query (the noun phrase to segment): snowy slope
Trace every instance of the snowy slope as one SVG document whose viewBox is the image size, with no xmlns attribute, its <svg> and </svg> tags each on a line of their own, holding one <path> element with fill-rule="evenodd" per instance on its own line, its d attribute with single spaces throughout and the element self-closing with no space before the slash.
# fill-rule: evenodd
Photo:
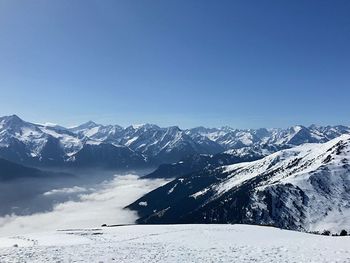
<svg viewBox="0 0 350 263">
<path fill-rule="evenodd" d="M 59 141 L 60 145 L 64 151 L 69 157 L 78 151 L 83 147 L 84 142 L 80 140 L 77 136 L 77 135 L 62 127 L 53 126 L 41 125 L 37 125 L 37 126 L 43 133 L 48 135 L 51 136 Z"/>
<path fill-rule="evenodd" d="M 33 124 L 24 121 L 17 117 L 18 116 L 12 115 L 14 116 L 2 117 L 0 119 L 0 143 L 1 155 L 4 157 L 15 157 L 21 160 L 28 158 L 32 158 L 37 157 L 44 146 L 48 137 L 37 127 Z"/>
<path fill-rule="evenodd" d="M 79 140 L 75 134 L 60 126 L 33 124 L 22 120 L 16 115 L 1 117 L 0 120 L 0 154 L 3 158 L 28 165 L 36 165 L 40 164 L 53 165 L 60 165 L 64 162 L 65 158 L 73 154 L 82 148 L 83 142 Z"/>
<path fill-rule="evenodd" d="M 133 203 L 128 207 L 138 211 L 142 218 L 138 221 L 145 223 L 177 223 L 181 222 L 194 223 L 246 223 L 272 225 L 284 228 L 306 231 L 319 231 L 328 230 L 339 233 L 342 228 L 348 229 L 350 225 L 350 135 L 343 135 L 324 144 L 307 144 L 275 153 L 257 161 L 226 166 L 215 169 L 204 170 L 181 177 L 151 192 Z M 139 205 L 147 202 L 147 206 Z"/>
<path fill-rule="evenodd" d="M 213 187 L 215 199 L 222 196 L 229 191 L 250 182 L 259 177 L 263 177 L 262 181 L 258 182 L 251 194 L 251 199 L 246 209 L 246 217 L 253 222 L 258 220 L 262 223 L 269 224 L 277 223 L 282 226 L 294 225 L 294 228 L 310 231 L 321 231 L 325 230 L 338 231 L 350 225 L 350 139 L 350 135 L 344 135 L 323 144 L 307 144 L 287 150 L 273 154 L 260 161 L 249 164 L 239 164 L 226 167 L 224 171 L 230 174 L 227 179 Z M 270 206 L 271 215 L 264 215 Z M 289 221 L 293 221 L 292 225 Z"/>
<path fill-rule="evenodd" d="M 113 141 L 118 139 L 119 135 L 119 133 L 124 129 L 120 126 L 116 125 L 109 125 L 105 126 L 100 124 L 96 124 L 96 123 L 92 121 L 89 121 L 85 123 L 74 127 L 69 128 L 70 131 L 78 135 L 79 138 L 89 138 L 93 140 L 102 141 Z"/>
<path fill-rule="evenodd" d="M 139 225 L 106 228 L 88 229 L 76 229 L 52 232 L 21 235 L 5 238 L 0 238 L 0 262 L 6 263 L 11 262 L 309 262 L 350 262 L 350 237 L 332 237 L 307 234 L 267 227 L 240 225 L 155 225 L 151 226 Z M 13 247 L 16 243 L 17 247 Z"/>
</svg>

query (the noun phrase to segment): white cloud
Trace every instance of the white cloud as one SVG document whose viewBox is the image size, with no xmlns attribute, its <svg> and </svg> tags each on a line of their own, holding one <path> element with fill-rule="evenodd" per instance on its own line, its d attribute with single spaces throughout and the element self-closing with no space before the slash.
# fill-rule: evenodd
<svg viewBox="0 0 350 263">
<path fill-rule="evenodd" d="M 54 189 L 47 192 L 43 193 L 44 196 L 59 195 L 71 194 L 76 193 L 81 193 L 86 192 L 89 190 L 83 187 L 75 186 L 71 188 L 68 188 Z"/>
<path fill-rule="evenodd" d="M 134 223 L 137 218 L 136 212 L 122 209 L 127 205 L 134 201 L 146 193 L 165 183 L 165 180 L 152 180 L 140 179 L 135 175 L 127 175 L 125 176 L 118 176 L 113 179 L 115 180 L 104 182 L 94 188 L 98 189 L 92 193 L 85 193 L 87 189 L 78 187 L 57 189 L 44 193 L 47 195 L 67 193 L 81 193 L 79 196 L 79 201 L 69 201 L 62 203 L 56 205 L 52 212 L 34 214 L 27 216 L 19 216 L 13 215 L 0 218 L 0 235 L 11 235 L 54 230 L 61 229 L 76 228 L 99 227 L 103 224 L 119 224 Z"/>
</svg>

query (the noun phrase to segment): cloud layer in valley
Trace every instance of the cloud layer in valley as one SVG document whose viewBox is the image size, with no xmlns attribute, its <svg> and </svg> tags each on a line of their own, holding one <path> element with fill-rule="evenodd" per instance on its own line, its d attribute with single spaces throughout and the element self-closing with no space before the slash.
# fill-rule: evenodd
<svg viewBox="0 0 350 263">
<path fill-rule="evenodd" d="M 134 223 L 137 218 L 136 213 L 122 208 L 151 190 L 167 182 L 163 180 L 152 180 L 140 179 L 135 175 L 126 175 L 124 176 L 117 176 L 112 180 L 104 182 L 92 188 L 85 188 L 76 186 L 69 188 L 56 189 L 43 193 L 43 196 L 51 196 L 51 197 L 69 194 L 77 194 L 77 200 L 72 200 L 55 205 L 53 211 L 25 216 L 19 216 L 13 215 L 0 218 L 0 235 L 10 235 L 61 229 L 74 228 L 99 227 L 103 224 L 121 224 Z"/>
</svg>

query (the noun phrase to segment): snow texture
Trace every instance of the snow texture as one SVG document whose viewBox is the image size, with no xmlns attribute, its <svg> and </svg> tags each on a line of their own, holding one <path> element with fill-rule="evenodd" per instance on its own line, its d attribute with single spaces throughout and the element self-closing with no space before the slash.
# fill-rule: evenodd
<svg viewBox="0 0 350 263">
<path fill-rule="evenodd" d="M 6 263 L 11 262 L 309 262 L 350 262 L 350 237 L 333 237 L 316 235 L 277 229 L 268 227 L 241 225 L 134 225 L 132 226 L 108 227 L 93 229 L 80 229 L 64 230 L 53 232 L 39 233 L 0 238 L 0 262 Z"/>
</svg>

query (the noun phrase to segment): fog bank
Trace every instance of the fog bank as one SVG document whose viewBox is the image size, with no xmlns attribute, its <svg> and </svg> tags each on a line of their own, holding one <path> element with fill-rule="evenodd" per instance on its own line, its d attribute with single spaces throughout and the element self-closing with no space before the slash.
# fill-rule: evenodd
<svg viewBox="0 0 350 263">
<path fill-rule="evenodd" d="M 135 175 L 124 175 L 122 176 L 115 176 L 113 179 L 105 181 L 92 187 L 87 188 L 76 186 L 53 189 L 42 194 L 45 198 L 49 197 L 58 200 L 66 200 L 62 197 L 74 194 L 75 199 L 62 202 L 54 205 L 53 210 L 48 212 L 22 216 L 14 215 L 0 217 L 0 236 L 15 235 L 33 232 L 38 232 L 61 229 L 76 228 L 84 228 L 99 227 L 103 224 L 123 224 L 134 223 L 137 218 L 136 213 L 122 208 L 134 201 L 141 196 L 167 182 L 162 179 L 153 180 L 145 179 L 140 179 Z"/>
</svg>

